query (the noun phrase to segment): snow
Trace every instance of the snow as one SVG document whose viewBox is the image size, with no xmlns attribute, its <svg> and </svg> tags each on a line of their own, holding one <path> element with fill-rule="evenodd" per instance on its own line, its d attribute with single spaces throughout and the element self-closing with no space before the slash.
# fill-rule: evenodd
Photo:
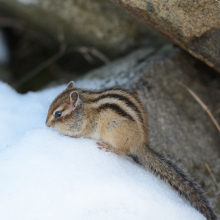
<svg viewBox="0 0 220 220">
<path fill-rule="evenodd" d="M 5 83 L 0 82 L 0 153 L 0 219 L 9 220 L 64 220 L 82 220 L 110 220 L 114 219 L 119 220 L 147 220 L 205 220 L 203 216 L 177 195 L 170 187 L 137 164 L 131 158 L 124 156 L 120 156 L 98 149 L 95 141 L 90 139 L 73 139 L 45 126 L 47 111 L 51 102 L 66 86 L 61 86 L 34 93 L 30 92 L 24 95 L 18 94 Z M 92 88 L 94 84 L 90 82 L 88 87 Z"/>
</svg>

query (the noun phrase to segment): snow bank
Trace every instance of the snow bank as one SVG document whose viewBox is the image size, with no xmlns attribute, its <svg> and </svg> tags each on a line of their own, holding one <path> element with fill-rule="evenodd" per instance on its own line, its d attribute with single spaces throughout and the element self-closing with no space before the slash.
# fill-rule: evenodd
<svg viewBox="0 0 220 220">
<path fill-rule="evenodd" d="M 40 92 L 23 95 L 18 94 L 7 85 L 0 82 L 0 152 L 0 219 L 9 220 L 52 220 L 63 220 L 76 219 L 97 220 L 101 219 L 108 220 L 116 219 L 137 220 L 205 220 L 203 216 L 183 200 L 164 183 L 135 163 L 129 158 L 101 151 L 97 147 L 95 141 L 87 139 L 76 139 L 70 138 L 54 130 L 45 127 L 46 114 L 50 103 L 58 93 L 63 90 L 65 86 L 50 89 Z"/>
</svg>

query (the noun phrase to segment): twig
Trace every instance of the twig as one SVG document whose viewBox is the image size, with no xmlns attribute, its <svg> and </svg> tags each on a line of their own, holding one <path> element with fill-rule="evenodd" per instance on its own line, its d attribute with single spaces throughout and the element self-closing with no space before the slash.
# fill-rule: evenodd
<svg viewBox="0 0 220 220">
<path fill-rule="evenodd" d="M 63 26 L 59 26 L 58 29 L 58 37 L 57 35 L 58 39 L 59 43 L 60 41 L 60 44 L 63 44 L 65 41 L 65 37 L 63 29 Z"/>
<path fill-rule="evenodd" d="M 207 113 L 210 117 L 213 122 L 217 128 L 220 133 L 220 126 L 209 109 L 208 108 L 196 94 L 189 88 L 185 85 L 180 82 L 177 83 L 183 87 L 188 90 L 188 91 L 196 100 Z"/>
<path fill-rule="evenodd" d="M 105 55 L 95 48 L 94 47 L 88 48 L 90 47 L 86 47 L 80 46 L 82 47 L 78 47 L 73 50 L 75 50 L 82 54 L 87 61 L 93 64 L 94 63 L 95 63 L 94 59 L 93 58 L 90 54 L 94 55 L 93 56 L 98 58 L 106 64 L 110 63 L 110 61 Z"/>
<path fill-rule="evenodd" d="M 205 165 L 211 176 L 219 191 L 220 191 L 220 188 L 215 177 L 212 172 L 208 164 L 208 163 L 205 162 Z"/>
<path fill-rule="evenodd" d="M 89 48 L 87 47 L 78 47 L 73 50 L 77 51 L 83 55 L 83 56 L 89 63 L 94 64 L 95 62 L 95 61 L 91 55 L 89 53 Z"/>
<path fill-rule="evenodd" d="M 66 51 L 66 45 L 64 44 L 62 44 L 59 52 L 55 54 L 47 60 L 42 63 L 25 75 L 20 79 L 11 85 L 12 87 L 16 89 L 35 76 L 43 70 L 55 62 L 59 59 L 65 54 L 70 53 L 74 51 L 76 51 L 83 54 L 84 57 L 88 62 L 93 63 L 94 63 L 94 59 L 92 57 L 89 53 L 89 52 L 100 59 L 101 60 L 105 63 L 109 63 L 110 62 L 108 58 L 103 54 L 101 52 L 94 48 L 82 47 L 76 47 L 71 50 Z"/>
<path fill-rule="evenodd" d="M 90 51 L 90 53 L 98 58 L 106 64 L 109 64 L 110 62 L 110 60 L 102 53 L 98 50 L 96 48 L 92 47 Z"/>
<path fill-rule="evenodd" d="M 12 87 L 16 89 L 18 88 L 26 82 L 35 76 L 40 72 L 50 65 L 55 62 L 63 56 L 66 50 L 66 45 L 63 44 L 61 47 L 59 52 L 55 54 L 47 60 L 39 65 L 31 71 L 25 75 L 20 79 L 13 84 L 12 83 Z"/>
</svg>

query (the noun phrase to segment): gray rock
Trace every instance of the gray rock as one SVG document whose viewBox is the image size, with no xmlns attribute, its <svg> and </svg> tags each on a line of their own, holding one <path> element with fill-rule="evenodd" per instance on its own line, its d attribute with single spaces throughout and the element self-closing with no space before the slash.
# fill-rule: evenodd
<svg viewBox="0 0 220 220">
<path fill-rule="evenodd" d="M 165 40 L 159 35 L 157 33 L 113 3 L 107 0 L 61 0 L 0 0 L 0 10 L 7 14 L 20 19 L 40 33 L 47 36 L 41 39 L 48 45 L 50 40 L 55 43 L 64 41 L 70 46 L 80 45 L 83 46 L 91 46 L 95 47 L 103 52 L 111 58 L 125 53 L 140 45 L 151 45 L 149 44 L 159 45 L 167 40 Z"/>
<path fill-rule="evenodd" d="M 90 72 L 86 77 L 79 81 L 77 86 L 79 86 L 87 81 L 87 87 L 94 88 L 102 88 L 114 86 L 120 86 L 130 90 L 136 94 L 140 98 L 147 110 L 149 122 L 149 145 L 157 151 L 167 155 L 181 164 L 201 185 L 208 194 L 213 200 L 219 212 L 218 202 L 220 198 L 220 194 L 213 181 L 205 165 L 206 161 L 220 184 L 220 158 L 219 154 L 220 138 L 219 133 L 211 120 L 207 114 L 192 96 L 182 87 L 177 82 L 181 82 L 190 88 L 205 102 L 212 112 L 216 112 L 220 97 L 220 88 L 210 87 L 207 85 L 214 82 L 211 80 L 202 82 L 201 78 L 202 74 L 206 76 L 210 74 L 210 69 L 198 70 L 195 66 L 203 64 L 181 50 L 169 44 L 161 49 L 149 48 L 136 51 L 122 59 L 116 61 L 106 66 Z M 219 78 L 214 81 L 219 85 Z"/>
<path fill-rule="evenodd" d="M 167 37 L 197 58 L 200 59 L 211 67 L 220 72 L 220 59 L 219 55 L 220 47 L 219 41 L 220 35 L 220 0 L 215 0 L 209 1 L 205 0 L 195 1 L 188 1 L 166 0 L 167 1 L 155 0 L 140 1 L 134 0 L 111 0 L 123 8 L 129 11 L 134 15 Z"/>
</svg>

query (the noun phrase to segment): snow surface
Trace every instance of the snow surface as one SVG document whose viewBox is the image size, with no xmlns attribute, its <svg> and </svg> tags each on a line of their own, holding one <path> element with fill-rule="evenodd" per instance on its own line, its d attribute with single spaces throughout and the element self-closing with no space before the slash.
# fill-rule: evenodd
<svg viewBox="0 0 220 220">
<path fill-rule="evenodd" d="M 124 220 L 166 220 L 205 220 L 203 216 L 182 199 L 163 182 L 125 156 L 120 156 L 98 149 L 95 141 L 90 139 L 73 139 L 45 126 L 47 111 L 51 102 L 66 86 L 61 86 L 35 93 L 31 92 L 21 95 L 12 90 L 7 84 L 0 82 L 0 165 L 0 219 L 5 220 L 78 220 Z"/>
</svg>

